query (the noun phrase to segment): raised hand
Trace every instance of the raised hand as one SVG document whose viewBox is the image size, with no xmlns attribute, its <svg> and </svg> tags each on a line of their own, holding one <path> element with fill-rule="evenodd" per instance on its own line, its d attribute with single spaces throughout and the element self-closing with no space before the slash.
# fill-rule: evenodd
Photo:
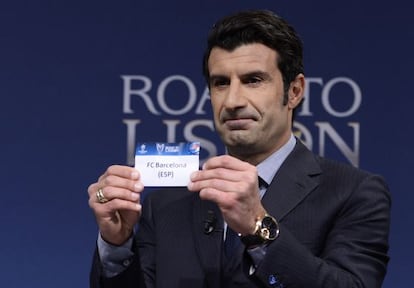
<svg viewBox="0 0 414 288">
<path fill-rule="evenodd" d="M 90 185 L 88 189 L 89 199 L 89 206 L 94 212 L 101 235 L 104 240 L 114 245 L 121 245 L 131 236 L 134 226 L 137 222 L 141 214 L 140 193 L 143 191 L 144 187 L 140 180 L 139 172 L 134 168 L 126 166 L 115 165 L 109 167 L 102 176 L 100 176 L 97 182 Z"/>
</svg>

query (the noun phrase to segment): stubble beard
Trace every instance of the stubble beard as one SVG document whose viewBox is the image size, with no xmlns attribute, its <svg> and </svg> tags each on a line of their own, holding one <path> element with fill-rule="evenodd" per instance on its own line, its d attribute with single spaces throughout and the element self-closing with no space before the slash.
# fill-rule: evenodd
<svg viewBox="0 0 414 288">
<path fill-rule="evenodd" d="M 225 133 L 221 132 L 220 136 L 226 147 L 229 155 L 231 155 L 242 160 L 245 160 L 251 158 L 251 156 L 255 155 L 261 152 L 258 146 L 261 142 L 257 135 L 251 135 L 251 133 L 256 133 L 253 131 L 246 131 L 240 130 L 242 131 L 233 131 Z"/>
</svg>

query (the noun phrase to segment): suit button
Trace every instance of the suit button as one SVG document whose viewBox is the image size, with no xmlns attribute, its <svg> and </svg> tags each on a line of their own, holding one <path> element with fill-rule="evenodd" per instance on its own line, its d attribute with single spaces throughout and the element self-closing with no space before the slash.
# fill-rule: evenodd
<svg viewBox="0 0 414 288">
<path fill-rule="evenodd" d="M 270 275 L 268 279 L 268 281 L 269 285 L 280 288 L 283 288 L 284 286 L 275 275 Z"/>
<path fill-rule="evenodd" d="M 122 264 L 124 267 L 128 267 L 131 263 L 131 260 L 130 259 L 127 259 L 123 260 Z"/>
</svg>

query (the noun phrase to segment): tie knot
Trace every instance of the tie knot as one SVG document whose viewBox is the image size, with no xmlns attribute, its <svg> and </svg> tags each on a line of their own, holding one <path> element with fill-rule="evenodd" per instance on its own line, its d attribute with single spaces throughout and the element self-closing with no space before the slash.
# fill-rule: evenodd
<svg viewBox="0 0 414 288">
<path fill-rule="evenodd" d="M 258 184 L 260 189 L 265 188 L 267 188 L 269 185 L 268 184 L 262 177 L 258 176 Z"/>
</svg>

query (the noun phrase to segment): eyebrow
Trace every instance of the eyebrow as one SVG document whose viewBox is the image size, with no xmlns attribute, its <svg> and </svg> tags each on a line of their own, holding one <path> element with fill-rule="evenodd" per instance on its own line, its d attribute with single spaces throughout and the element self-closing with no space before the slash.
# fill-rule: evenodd
<svg viewBox="0 0 414 288">
<path fill-rule="evenodd" d="M 259 77 L 265 80 L 267 80 L 271 79 L 271 77 L 269 73 L 264 71 L 258 70 L 254 71 L 252 71 L 241 75 L 240 78 L 242 79 L 254 77 Z"/>
<path fill-rule="evenodd" d="M 223 78 L 229 78 L 223 74 L 210 74 L 209 77 L 210 79 Z"/>
<path fill-rule="evenodd" d="M 258 77 L 258 76 L 266 80 L 270 79 L 271 77 L 269 73 L 261 70 L 255 70 L 253 71 L 252 71 L 239 75 L 239 78 L 242 79 L 253 77 Z M 211 74 L 209 78 L 209 82 L 216 80 L 223 80 L 231 78 L 223 74 L 215 74 L 217 75 Z"/>
</svg>

